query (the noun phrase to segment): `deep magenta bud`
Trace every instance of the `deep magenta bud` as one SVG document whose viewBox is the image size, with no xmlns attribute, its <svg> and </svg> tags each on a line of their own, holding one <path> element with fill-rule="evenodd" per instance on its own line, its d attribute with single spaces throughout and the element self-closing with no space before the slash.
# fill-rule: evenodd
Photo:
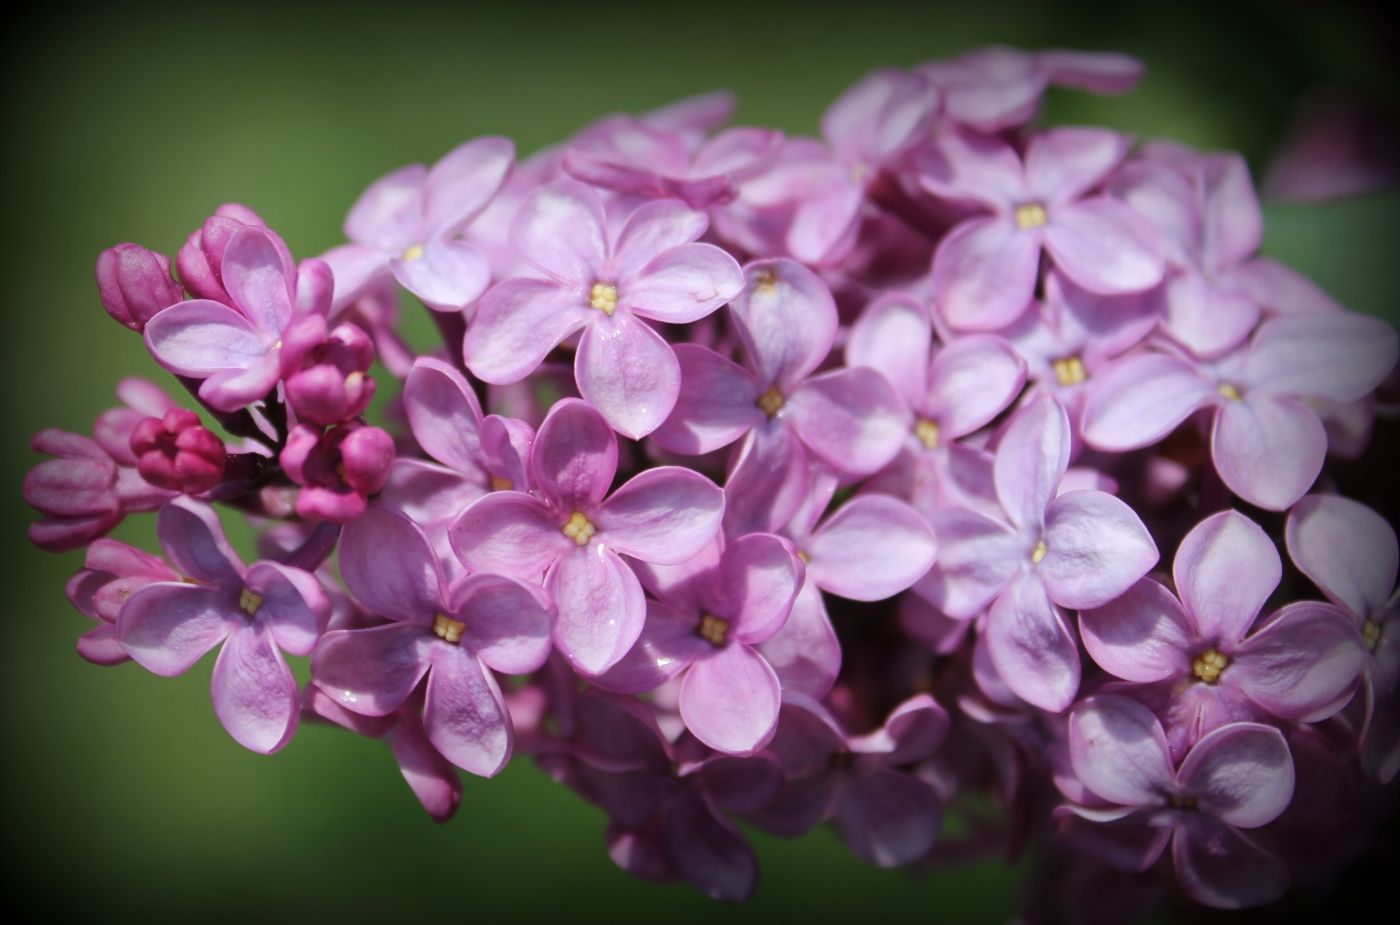
<svg viewBox="0 0 1400 925">
<path fill-rule="evenodd" d="M 364 514 L 368 496 L 382 490 L 396 455 L 392 437 L 382 429 L 356 422 L 336 426 L 323 434 L 304 424 L 297 425 L 292 431 L 279 459 L 288 476 L 301 487 L 296 504 L 297 515 L 307 519 L 347 523 Z"/>
<path fill-rule="evenodd" d="M 96 275 L 101 303 L 111 317 L 128 328 L 141 333 L 150 317 L 183 299 L 183 292 L 172 276 L 168 257 L 132 243 L 123 243 L 102 252 L 96 263 Z"/>
<path fill-rule="evenodd" d="M 201 425 L 198 416 L 189 410 L 177 408 L 166 412 L 163 418 L 148 417 L 141 421 L 132 432 L 131 448 L 137 459 L 138 472 L 152 485 L 192 495 L 207 491 L 220 484 L 223 478 L 227 452 L 219 437 Z"/>
<path fill-rule="evenodd" d="M 374 395 L 375 383 L 367 374 L 375 355 L 373 344 L 363 330 L 352 324 L 341 324 L 328 333 L 325 319 L 316 313 L 299 317 L 286 334 L 281 355 L 282 370 L 288 401 L 300 419 L 324 426 L 330 426 L 359 416 L 365 411 Z"/>
</svg>

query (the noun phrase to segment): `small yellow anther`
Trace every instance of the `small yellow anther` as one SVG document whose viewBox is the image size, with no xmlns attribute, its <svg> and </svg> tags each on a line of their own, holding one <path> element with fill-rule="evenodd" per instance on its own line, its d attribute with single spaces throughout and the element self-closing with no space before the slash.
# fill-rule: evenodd
<svg viewBox="0 0 1400 925">
<path fill-rule="evenodd" d="M 509 479 L 499 476 L 491 476 L 491 488 L 495 491 L 511 490 L 513 487 L 513 482 Z"/>
<path fill-rule="evenodd" d="M 347 389 L 354 390 L 358 389 L 361 385 L 365 377 L 363 373 L 358 370 L 354 370 L 347 375 L 345 379 L 345 385 Z"/>
<path fill-rule="evenodd" d="M 1053 360 L 1052 367 L 1059 383 L 1063 386 L 1069 386 L 1081 384 L 1087 380 L 1087 372 L 1081 359 L 1078 356 Z"/>
<path fill-rule="evenodd" d="M 465 623 L 451 619 L 444 614 L 436 614 L 433 625 L 433 633 L 448 643 L 456 644 L 460 643 L 461 635 L 465 628 Z"/>
<path fill-rule="evenodd" d="M 1168 799 L 1171 806 L 1178 809 L 1195 809 L 1197 805 L 1196 797 L 1188 795 L 1171 795 Z"/>
<path fill-rule="evenodd" d="M 709 614 L 703 614 L 696 633 L 707 642 L 718 648 L 724 647 L 727 643 L 727 636 L 730 626 L 730 622 Z"/>
<path fill-rule="evenodd" d="M 1018 205 L 1015 210 L 1015 219 L 1018 229 L 1025 230 L 1046 225 L 1048 221 L 1048 216 L 1044 205 L 1038 202 L 1031 202 Z"/>
<path fill-rule="evenodd" d="M 593 284 L 590 293 L 590 307 L 603 312 L 608 316 L 612 316 L 617 306 L 619 296 L 617 289 L 614 285 L 600 282 Z"/>
<path fill-rule="evenodd" d="M 263 602 L 263 598 L 245 587 L 240 591 L 239 600 L 239 607 L 243 610 L 250 616 L 255 616 Z"/>
<path fill-rule="evenodd" d="M 414 244 L 405 249 L 401 255 L 403 260 L 407 262 L 411 262 L 422 258 L 424 254 L 424 247 L 420 244 Z"/>
<path fill-rule="evenodd" d="M 753 286 L 755 293 L 769 295 L 776 291 L 777 285 L 777 275 L 772 269 L 762 269 L 755 274 Z"/>
<path fill-rule="evenodd" d="M 797 554 L 800 560 L 805 564 L 810 564 L 811 560 L 809 554 L 802 550 L 798 550 Z"/>
<path fill-rule="evenodd" d="M 1032 553 L 1031 560 L 1033 565 L 1037 565 L 1044 559 L 1048 552 L 1048 547 L 1045 541 L 1041 540 L 1036 545 Z"/>
<path fill-rule="evenodd" d="M 1221 383 L 1218 387 L 1218 393 L 1227 399 L 1233 401 L 1237 401 L 1241 399 L 1240 393 L 1236 387 L 1229 383 Z"/>
<path fill-rule="evenodd" d="M 928 450 L 936 450 L 940 447 L 941 434 L 939 426 L 936 422 L 926 419 L 921 419 L 915 424 L 914 434 Z"/>
<path fill-rule="evenodd" d="M 781 392 L 774 386 L 766 390 L 756 401 L 756 405 L 770 418 L 775 416 L 785 404 L 785 399 Z"/>
<path fill-rule="evenodd" d="M 586 546 L 597 530 L 584 514 L 574 511 L 562 528 L 562 532 L 571 539 L 579 546 Z"/>
<path fill-rule="evenodd" d="M 1192 664 L 1192 670 L 1195 677 L 1207 684 L 1217 684 L 1221 675 L 1229 663 L 1229 658 L 1212 647 L 1194 658 Z"/>
<path fill-rule="evenodd" d="M 1382 628 L 1380 624 L 1370 620 L 1366 620 L 1362 628 L 1362 632 L 1363 644 L 1368 651 L 1374 652 L 1378 646 L 1382 635 Z"/>
</svg>

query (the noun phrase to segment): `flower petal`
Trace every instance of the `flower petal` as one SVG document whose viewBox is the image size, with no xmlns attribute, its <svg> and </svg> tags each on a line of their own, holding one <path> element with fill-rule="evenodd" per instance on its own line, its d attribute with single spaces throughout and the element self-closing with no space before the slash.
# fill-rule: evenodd
<svg viewBox="0 0 1400 925">
<path fill-rule="evenodd" d="M 889 768 L 876 767 L 861 770 L 842 788 L 836 804 L 835 820 L 838 828 L 854 854 L 863 861 L 884 868 L 896 867 L 916 861 L 929 852 L 937 838 L 942 820 L 942 804 L 931 786 L 913 775 Z"/>
<path fill-rule="evenodd" d="M 1282 608 L 1260 629 L 1236 647 L 1228 668 L 1229 682 L 1259 706 L 1281 719 L 1299 722 L 1317 722 L 1334 713 L 1348 702 L 1367 657 L 1357 628 L 1345 614 L 1332 605 L 1302 600 Z"/>
<path fill-rule="evenodd" d="M 1162 245 L 1155 230 L 1147 220 L 1119 201 L 1100 196 L 1052 209 L 1050 221 L 1044 231 L 1045 247 L 1061 271 L 1078 285 L 1093 292 L 1104 294 L 1140 292 L 1151 288 L 1161 281 L 1166 267 Z"/>
<path fill-rule="evenodd" d="M 262 600 L 256 610 L 256 620 L 268 630 L 279 648 L 293 655 L 305 656 L 311 653 L 330 616 L 331 602 L 318 578 L 312 574 L 268 559 L 254 564 L 246 574 L 246 586 Z"/>
<path fill-rule="evenodd" d="M 1205 519 L 1188 533 L 1178 548 L 1173 566 L 1173 578 L 1182 603 L 1201 637 L 1231 643 L 1243 638 L 1282 576 L 1281 562 L 1275 547 L 1261 528 L 1242 514 L 1227 510 Z"/>
<path fill-rule="evenodd" d="M 758 651 L 774 670 L 784 691 L 800 693 L 818 699 L 826 697 L 840 672 L 842 650 L 824 604 L 820 590 L 811 581 L 805 581 L 794 600 L 789 616 L 777 632 L 758 645 Z"/>
<path fill-rule="evenodd" d="M 764 422 L 764 416 L 756 402 L 762 390 L 752 373 L 706 347 L 689 344 L 676 344 L 673 349 L 680 368 L 680 388 L 676 404 L 666 421 L 650 435 L 663 447 L 673 452 L 690 455 L 707 453 L 727 445 Z"/>
<path fill-rule="evenodd" d="M 226 730 L 240 744 L 257 753 L 268 754 L 281 749 L 295 733 L 300 707 L 297 683 L 268 631 L 256 623 L 236 629 L 224 643 L 213 668 L 211 690 L 215 713 Z"/>
<path fill-rule="evenodd" d="M 761 643 L 778 631 L 788 618 L 794 601 L 803 582 L 804 568 L 796 550 L 788 540 L 769 534 L 747 534 L 732 543 L 723 551 L 716 582 L 702 588 L 702 605 L 716 610 L 719 615 L 733 621 L 732 638 L 749 645 Z"/>
<path fill-rule="evenodd" d="M 324 635 L 315 649 L 311 667 L 312 677 L 317 686 L 341 706 L 360 714 L 372 716 L 386 716 L 397 710 L 411 694 L 430 667 L 433 652 L 439 641 L 424 623 L 387 624 L 365 629 L 334 630 Z"/>
<path fill-rule="evenodd" d="M 546 576 L 545 587 L 556 603 L 558 615 L 554 630 L 555 644 L 578 670 L 589 675 L 601 674 L 619 661 L 637 641 L 645 620 L 646 606 L 641 586 L 630 568 L 610 549 L 594 544 L 560 556 Z"/>
<path fill-rule="evenodd" d="M 1274 820 L 1286 809 L 1294 793 L 1294 767 L 1287 743 L 1278 728 L 1254 723 L 1233 723 L 1209 732 L 1192 748 L 1183 761 L 1177 776 L 1182 786 L 1197 802 L 1198 809 L 1239 828 L 1256 828 Z"/>
<path fill-rule="evenodd" d="M 697 659 L 709 654 L 712 645 L 699 636 L 695 616 L 681 613 L 662 603 L 647 599 L 645 625 L 638 641 L 618 663 L 592 682 L 597 686 L 617 693 L 634 694 L 652 691 L 677 674 Z"/>
<path fill-rule="evenodd" d="M 837 327 L 837 308 L 829 289 L 812 271 L 791 259 L 754 261 L 743 268 L 747 286 L 729 308 L 751 363 L 763 383 L 774 385 L 785 391 L 806 377 L 824 361 L 833 343 Z"/>
<path fill-rule="evenodd" d="M 672 412 L 679 395 L 681 376 L 679 364 L 670 345 L 650 326 L 629 312 L 620 311 L 611 317 L 596 320 L 585 329 L 576 354 L 575 375 L 580 395 L 599 410 L 615 430 L 631 439 L 640 439 L 658 428 Z"/>
<path fill-rule="evenodd" d="M 401 773 L 423 808 L 435 821 L 445 822 L 454 815 L 460 802 L 462 785 L 456 770 L 433 746 L 426 736 L 421 717 L 411 710 L 402 714 L 387 738 Z"/>
<path fill-rule="evenodd" d="M 1027 187 L 1047 204 L 1065 203 L 1077 199 L 1102 182 L 1128 151 L 1128 138 L 1110 129 L 1074 127 L 1060 127 L 1041 132 L 1033 137 L 1027 147 L 1025 165 Z"/>
<path fill-rule="evenodd" d="M 931 523 L 939 543 L 939 554 L 933 566 L 916 587 L 918 594 L 955 619 L 969 619 L 979 613 L 1001 593 L 1019 572 L 1030 565 L 1030 554 L 1022 537 L 1006 525 L 973 511 L 960 508 L 948 508 L 936 513 Z"/>
<path fill-rule="evenodd" d="M 1182 606 L 1166 587 L 1151 579 L 1142 579 L 1120 597 L 1098 607 L 1083 610 L 1080 614 L 1080 635 L 1091 657 L 1108 672 L 1124 680 L 1145 683 L 1186 676 L 1190 670 L 1191 648 L 1195 641 Z"/>
<path fill-rule="evenodd" d="M 561 532 L 560 518 L 535 496 L 517 491 L 499 491 L 485 495 L 465 509 L 449 527 L 448 536 L 454 551 L 461 560 L 475 570 L 500 573 L 527 580 L 538 581 L 554 560 L 570 551 L 576 545 Z"/>
<path fill-rule="evenodd" d="M 510 231 L 510 243 L 518 253 L 540 271 L 560 283 L 571 286 L 592 286 L 608 260 L 608 239 L 603 206 L 598 194 L 591 188 L 574 180 L 560 180 L 535 190 L 521 205 Z"/>
<path fill-rule="evenodd" d="M 752 532 L 770 532 L 784 528 L 804 501 L 807 494 L 809 457 L 793 430 L 777 419 L 753 429 L 741 444 L 725 485 L 726 510 L 725 529 L 728 535 L 741 535 Z"/>
<path fill-rule="evenodd" d="M 934 562 L 937 546 L 934 534 L 922 517 L 907 504 L 889 496 L 869 494 L 854 497 L 835 512 L 812 537 L 804 550 L 810 557 L 808 568 L 810 579 L 825 591 L 854 600 L 882 600 L 910 587 L 923 576 Z"/>
<path fill-rule="evenodd" d="M 617 439 L 603 415 L 585 401 L 567 398 L 554 403 L 539 429 L 530 459 L 531 480 L 543 497 L 562 512 L 577 507 L 591 512 L 605 497 L 617 471 Z"/>
<path fill-rule="evenodd" d="M 1026 363 L 1004 339 L 992 335 L 971 335 L 958 338 L 935 354 L 929 368 L 927 390 L 918 396 L 916 406 L 929 413 L 936 413 L 936 422 L 948 439 L 964 436 L 984 427 L 1009 406 L 1022 389 L 1026 376 Z"/>
<path fill-rule="evenodd" d="M 704 212 L 698 211 L 675 199 L 656 199 L 640 206 L 628 216 L 617 238 L 613 264 L 618 280 L 633 280 L 648 264 L 668 251 L 696 241 L 703 235 L 709 223 Z"/>
<path fill-rule="evenodd" d="M 743 901 L 751 895 L 757 880 L 757 862 L 750 847 L 738 830 L 729 822 L 716 814 L 694 788 L 689 788 L 676 797 L 665 814 L 664 835 L 668 855 L 682 879 L 712 899 L 731 902 Z"/>
<path fill-rule="evenodd" d="M 152 317 L 145 327 L 144 336 L 149 351 L 161 366 L 178 375 L 202 377 L 221 370 L 242 370 L 260 362 L 269 351 L 269 343 L 243 315 L 222 303 L 205 300 L 192 300 L 173 305 Z"/>
<path fill-rule="evenodd" d="M 823 373 L 807 379 L 788 398 L 783 413 L 805 445 L 838 471 L 858 475 L 870 474 L 882 468 L 896 456 L 908 433 L 908 424 L 899 399 L 883 376 L 871 369 L 859 367 Z"/>
<path fill-rule="evenodd" d="M 1328 399 L 1339 402 L 1356 401 L 1373 391 L 1395 367 L 1400 348 L 1395 327 L 1382 319 L 1346 312 L 1329 312 L 1273 317 L 1261 325 L 1252 342 L 1241 375 L 1242 382 L 1252 388 L 1292 396 Z"/>
<path fill-rule="evenodd" d="M 465 242 L 439 240 L 420 245 L 422 251 L 411 258 L 401 256 L 390 259 L 389 266 L 398 283 L 432 308 L 447 311 L 456 311 L 477 300 L 491 282 L 490 263 L 474 248 Z"/>
<path fill-rule="evenodd" d="M 1314 411 L 1295 400 L 1278 396 L 1256 394 L 1241 400 L 1227 401 L 1220 406 L 1211 431 L 1211 450 L 1216 469 L 1225 485 L 1241 498 L 1267 510 L 1285 510 L 1298 501 L 1313 484 L 1321 470 L 1326 455 L 1327 437 L 1325 429 Z"/>
<path fill-rule="evenodd" d="M 465 336 L 463 347 L 465 363 L 474 375 L 492 384 L 507 384 L 519 381 L 535 370 L 554 347 L 589 321 L 591 311 L 578 293 L 547 280 L 511 279 L 492 287 L 481 299 Z"/>
<path fill-rule="evenodd" d="M 903 293 L 890 293 L 873 301 L 850 328 L 845 350 L 846 364 L 851 367 L 868 367 L 883 374 L 907 407 L 919 405 L 929 390 L 927 386 L 932 339 L 932 326 L 927 311 L 910 296 Z"/>
<path fill-rule="evenodd" d="M 1187 895 L 1196 901 L 1215 908 L 1234 909 L 1263 905 L 1281 897 L 1288 886 L 1288 871 L 1283 862 L 1254 843 L 1228 824 L 1206 814 L 1196 813 L 1188 816 L 1184 825 L 1176 831 L 1172 841 L 1172 858 L 1178 881 Z"/>
<path fill-rule="evenodd" d="M 459 647 L 444 649 L 435 660 L 427 682 L 424 706 L 424 727 L 430 742 L 448 761 L 478 776 L 492 777 L 504 767 L 510 758 L 513 742 L 513 730 L 505 703 L 495 679 L 471 653 Z"/>
<path fill-rule="evenodd" d="M 1216 385 L 1185 360 L 1164 354 L 1140 353 L 1119 361 L 1097 377 L 1086 399 L 1082 420 L 1082 431 L 1085 441 L 1096 448 L 1117 452 L 1154 444 L 1164 438 L 1196 410 L 1213 401 L 1216 395 Z"/>
<path fill-rule="evenodd" d="M 1380 514 L 1357 502 L 1339 495 L 1310 495 L 1299 502 L 1290 513 L 1286 529 L 1287 546 L 1290 556 L 1299 569 L 1321 589 L 1328 598 L 1363 619 L 1380 613 L 1395 586 L 1400 557 L 1395 531 Z"/>
<path fill-rule="evenodd" d="M 181 674 L 227 637 L 239 623 L 230 610 L 228 601 L 216 591 L 198 585 L 158 582 L 138 590 L 123 606 L 117 626 L 122 647 L 141 666 L 158 675 L 171 676 Z"/>
<path fill-rule="evenodd" d="M 1123 806 L 1150 806 L 1163 804 L 1174 783 L 1173 767 L 1161 725 L 1148 707 L 1126 697 L 1102 695 L 1083 701 L 1070 715 L 1068 729 L 1070 759 L 1075 774 L 1087 788 L 1102 799 Z"/>
<path fill-rule="evenodd" d="M 736 297 L 744 287 L 744 278 L 737 261 L 721 248 L 705 243 L 692 243 L 667 250 L 650 261 L 619 291 L 622 305 L 640 316 L 667 323 L 680 324 L 693 322 L 707 316 Z"/>
<path fill-rule="evenodd" d="M 363 192 L 349 212 L 344 227 L 345 234 L 351 241 L 383 250 L 399 250 L 414 242 L 422 212 L 422 189 L 427 173 L 427 168 L 419 163 L 402 168 L 379 179 Z"/>
<path fill-rule="evenodd" d="M 1042 237 L 1040 233 L 1020 230 L 1006 215 L 970 220 L 959 225 L 943 239 L 935 253 L 932 266 L 932 287 L 937 296 L 937 308 L 949 326 L 961 330 L 990 331 L 1005 328 L 1030 307 L 1039 265 Z"/>
<path fill-rule="evenodd" d="M 500 575 L 477 573 L 466 577 L 452 591 L 452 611 L 466 626 L 460 642 L 491 669 L 507 674 L 525 674 L 539 669 L 547 659 L 551 646 L 552 604 L 541 590 Z"/>
<path fill-rule="evenodd" d="M 515 157 L 514 144 L 510 139 L 498 137 L 483 137 L 468 142 L 454 149 L 439 160 L 427 174 L 422 190 L 422 220 L 425 233 L 424 242 L 450 237 L 486 206 L 509 176 Z"/>
<path fill-rule="evenodd" d="M 295 298 L 295 275 L 268 231 L 254 226 L 245 226 L 234 233 L 223 253 L 221 271 L 223 284 L 234 304 L 248 317 L 255 329 L 265 336 L 277 336 L 286 329 L 291 320 Z"/>
<path fill-rule="evenodd" d="M 735 642 L 692 665 L 682 680 L 679 704 L 680 714 L 688 729 L 702 742 L 718 751 L 738 755 L 750 754 L 767 744 L 776 729 L 780 704 L 780 686 L 776 675 L 764 659 L 744 643 Z"/>
<path fill-rule="evenodd" d="M 595 522 L 603 542 L 622 554 L 655 564 L 679 564 L 693 557 L 711 541 L 719 529 L 724 508 L 724 496 L 721 489 L 700 473 L 682 467 L 662 466 L 646 470 L 623 485 L 606 500 L 596 514 Z"/>
<path fill-rule="evenodd" d="M 431 620 L 443 606 L 442 594 L 445 584 L 439 562 L 431 545 L 419 527 L 401 514 L 372 506 L 359 518 L 344 528 L 339 549 L 340 570 L 347 587 L 354 596 L 374 613 L 394 620 L 409 621 Z"/>
<path fill-rule="evenodd" d="M 1023 529 L 1038 533 L 1044 521 L 1046 511 L 1068 467 L 1070 452 L 1070 428 L 1067 414 L 1062 406 L 1049 395 L 1041 394 L 1016 413 L 1006 427 L 995 453 L 994 476 L 997 495 L 1012 523 Z"/>
<path fill-rule="evenodd" d="M 176 569 L 185 576 L 225 588 L 241 586 L 245 567 L 227 540 L 216 511 L 210 505 L 185 497 L 178 497 L 163 506 L 157 516 L 157 533 L 162 547 Z"/>
<path fill-rule="evenodd" d="M 1080 662 L 1076 642 L 1063 614 L 1047 595 L 1043 585 L 1033 576 L 1024 576 L 999 596 L 989 611 L 985 632 L 989 654 L 997 671 L 1016 695 L 1032 705 L 1051 712 L 1061 712 L 1073 702 L 1080 681 Z"/>
<path fill-rule="evenodd" d="M 447 466 L 462 472 L 475 472 L 481 468 L 480 428 L 482 413 L 479 402 L 472 388 L 460 372 L 445 362 L 429 357 L 419 357 L 405 380 L 403 398 L 404 411 L 417 442 L 430 456 Z"/>
<path fill-rule="evenodd" d="M 1052 501 L 1046 512 L 1045 542 L 1048 551 L 1039 565 L 1039 573 L 1052 600 L 1064 607 L 1075 609 L 1100 606 L 1121 595 L 1156 564 L 1160 556 L 1149 532 L 1132 508 L 1118 498 L 1101 491 L 1084 490 L 1064 493 Z"/>
</svg>

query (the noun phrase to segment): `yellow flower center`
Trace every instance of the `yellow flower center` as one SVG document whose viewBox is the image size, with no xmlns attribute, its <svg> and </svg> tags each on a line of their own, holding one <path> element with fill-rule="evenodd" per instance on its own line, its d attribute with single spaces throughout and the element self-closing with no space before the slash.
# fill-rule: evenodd
<svg viewBox="0 0 1400 925">
<path fill-rule="evenodd" d="M 753 287 L 756 294 L 770 295 L 776 291 L 777 285 L 777 277 L 775 272 L 770 269 L 762 269 L 755 274 Z"/>
<path fill-rule="evenodd" d="M 1241 399 L 1240 393 L 1236 387 L 1229 383 L 1221 383 L 1218 387 L 1218 393 L 1227 399 L 1233 401 L 1237 401 Z"/>
<path fill-rule="evenodd" d="M 569 520 L 562 526 L 562 533 L 572 539 L 579 547 L 586 546 L 597 530 L 584 514 L 576 511 L 571 514 Z"/>
<path fill-rule="evenodd" d="M 1229 658 L 1213 647 L 1193 658 L 1192 667 L 1194 676 L 1204 683 L 1211 684 L 1217 684 L 1221 675 L 1229 663 Z"/>
<path fill-rule="evenodd" d="M 1048 553 L 1048 546 L 1044 540 L 1039 540 L 1032 553 L 1031 560 L 1033 565 L 1038 565 L 1045 557 Z"/>
<path fill-rule="evenodd" d="M 936 422 L 926 419 L 919 419 L 914 428 L 914 434 L 928 450 L 935 450 L 939 448 L 941 435 L 939 426 Z"/>
<path fill-rule="evenodd" d="M 251 617 L 256 615 L 263 602 L 263 598 L 245 587 L 240 591 L 239 600 L 239 607 Z"/>
<path fill-rule="evenodd" d="M 727 643 L 727 636 L 731 623 L 708 613 L 703 615 L 696 633 L 704 640 L 717 648 L 723 648 Z"/>
<path fill-rule="evenodd" d="M 1195 809 L 1197 805 L 1196 797 L 1188 795 L 1173 795 L 1169 797 L 1169 802 L 1172 807 L 1180 809 Z"/>
<path fill-rule="evenodd" d="M 415 244 L 406 248 L 401 255 L 402 259 L 406 262 L 411 262 L 422 258 L 424 254 L 424 247 L 420 244 Z"/>
<path fill-rule="evenodd" d="M 603 312 L 609 316 L 613 315 L 618 303 L 618 291 L 614 285 L 600 282 L 593 284 L 590 293 L 590 307 Z"/>
<path fill-rule="evenodd" d="M 1362 632 L 1363 644 L 1368 651 L 1374 652 L 1379 644 L 1382 633 L 1382 628 L 1380 624 L 1370 620 L 1366 620 L 1362 628 Z"/>
<path fill-rule="evenodd" d="M 491 476 L 491 488 L 496 491 L 509 490 L 513 489 L 513 482 L 509 479 L 499 476 Z"/>
<path fill-rule="evenodd" d="M 802 550 L 798 550 L 797 554 L 799 558 L 805 565 L 810 563 L 810 556 L 806 552 Z"/>
<path fill-rule="evenodd" d="M 1038 202 L 1019 204 L 1015 210 L 1015 218 L 1018 229 L 1025 230 L 1046 225 L 1048 221 L 1048 216 L 1044 205 Z"/>
<path fill-rule="evenodd" d="M 1067 358 L 1053 360 L 1052 367 L 1060 385 L 1065 386 L 1079 385 L 1087 380 L 1087 372 L 1080 357 L 1075 356 Z"/>
<path fill-rule="evenodd" d="M 465 628 L 465 623 L 451 619 L 445 615 L 439 613 L 435 617 L 432 629 L 434 634 L 448 643 L 460 644 L 461 635 Z"/>
<path fill-rule="evenodd" d="M 756 401 L 756 405 L 770 418 L 774 417 L 785 404 L 785 399 L 781 392 L 775 386 L 767 389 Z"/>
</svg>

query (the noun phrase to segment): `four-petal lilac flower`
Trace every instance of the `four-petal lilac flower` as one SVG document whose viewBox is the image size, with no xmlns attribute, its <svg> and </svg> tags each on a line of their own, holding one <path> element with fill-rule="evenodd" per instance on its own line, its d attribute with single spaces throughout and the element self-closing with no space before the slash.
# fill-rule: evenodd
<svg viewBox="0 0 1400 925">
<path fill-rule="evenodd" d="M 724 508 L 723 492 L 700 473 L 677 467 L 656 467 L 643 472 L 608 495 L 617 467 L 617 438 L 601 414 L 582 400 L 565 398 L 553 406 L 538 432 L 528 463 L 533 494 L 517 491 L 494 491 L 470 505 L 448 529 L 452 548 L 469 567 L 543 582 L 559 609 L 554 638 L 562 653 L 581 671 L 596 676 L 624 657 L 640 635 L 645 617 L 644 593 L 631 568 L 618 554 L 652 564 L 680 564 L 700 552 L 718 532 Z"/>
</svg>

